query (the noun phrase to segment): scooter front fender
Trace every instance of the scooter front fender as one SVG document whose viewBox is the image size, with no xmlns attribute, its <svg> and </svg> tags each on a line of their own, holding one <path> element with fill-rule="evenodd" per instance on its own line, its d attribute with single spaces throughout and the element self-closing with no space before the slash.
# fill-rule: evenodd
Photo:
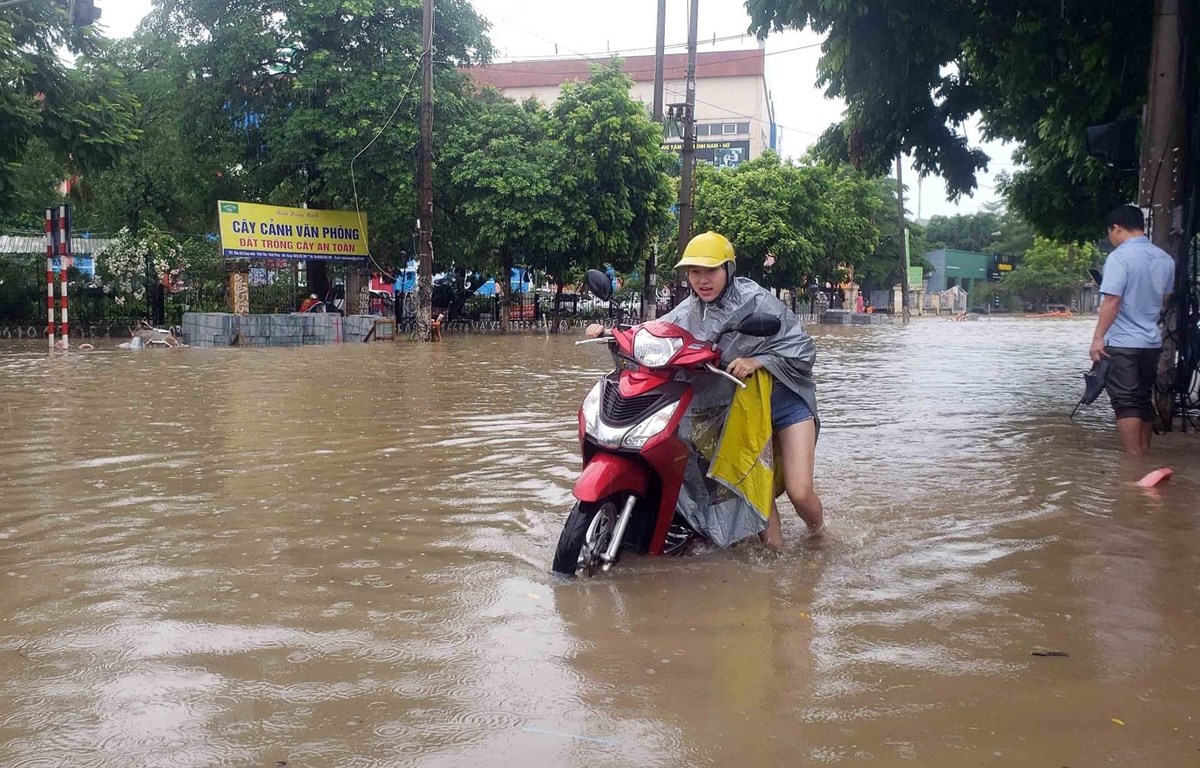
<svg viewBox="0 0 1200 768">
<path fill-rule="evenodd" d="M 613 453 L 599 452 L 588 463 L 575 483 L 573 494 L 579 500 L 585 502 L 597 502 L 619 492 L 629 492 L 645 497 L 649 481 L 649 472 L 645 464 L 631 457 Z"/>
</svg>

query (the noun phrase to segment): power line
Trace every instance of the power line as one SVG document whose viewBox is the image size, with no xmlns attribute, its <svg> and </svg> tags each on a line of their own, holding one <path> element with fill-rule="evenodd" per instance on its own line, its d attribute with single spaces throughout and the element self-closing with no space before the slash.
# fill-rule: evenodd
<svg viewBox="0 0 1200 768">
<path fill-rule="evenodd" d="M 578 54 L 586 57 L 651 52 L 656 50 L 655 45 L 637 48 L 623 48 L 615 50 L 598 51 L 582 54 Z M 574 58 L 557 53 L 552 55 L 506 56 L 502 57 L 515 61 L 551 61 Z M 747 33 L 742 33 L 712 38 L 701 43 L 705 45 L 712 45 L 719 42 L 727 42 L 733 40 L 741 40 L 747 37 Z M 686 48 L 688 43 L 666 44 L 664 49 Z M 535 34 L 525 30 L 528 34 Z"/>
<path fill-rule="evenodd" d="M 696 102 L 724 111 L 727 116 L 742 118 L 766 125 L 774 125 L 778 128 L 818 138 L 824 135 L 788 126 L 760 118 L 736 112 L 725 107 L 702 100 L 697 97 Z"/>
<path fill-rule="evenodd" d="M 823 43 L 814 43 L 782 50 L 767 52 L 756 51 L 747 55 L 723 59 L 719 64 L 724 64 L 761 58 L 815 48 Z M 506 68 L 502 71 L 528 74 L 559 75 L 579 75 L 577 71 L 513 68 L 512 65 L 523 63 L 522 61 L 502 62 L 498 65 Z M 603 64 L 615 57 L 601 58 L 594 55 L 576 54 L 575 59 L 581 58 Z M 622 71 L 631 76 L 653 74 L 653 67 L 649 69 L 630 69 Z M 547 60 L 551 62 L 560 62 L 574 60 L 570 57 Z M 697 70 L 707 66 L 715 66 L 716 63 L 698 63 Z M 538 63 L 533 60 L 526 60 L 532 63 Z M 489 67 L 479 67 L 485 70 Z"/>
<path fill-rule="evenodd" d="M 747 55 L 725 59 L 720 63 L 728 63 L 772 56 L 820 47 L 824 42 L 817 42 L 771 52 L 756 51 Z M 770 121 L 736 112 L 697 98 L 697 102 L 722 110 L 731 116 L 740 117 L 771 126 Z M 578 75 L 576 71 L 560 71 L 539 69 L 521 70 L 506 66 L 506 71 L 510 72 L 551 75 Z M 505 19 L 497 17 L 498 20 L 554 45 L 560 47 L 559 43 Z M 597 54 L 588 54 L 577 51 L 565 45 L 560 46 L 569 51 L 576 57 L 605 64 L 606 59 L 596 58 Z M 775 123 L 773 124 L 779 128 L 804 135 L 820 138 L 821 134 Z M 623 70 L 627 74 L 634 76 L 641 74 L 652 73 L 652 70 Z M 569 59 L 548 59 L 555 62 Z M 697 69 L 702 68 L 704 64 L 698 64 Z M 520 62 L 508 62 L 509 65 Z M 608 61 L 613 57 L 610 53 Z"/>
<path fill-rule="evenodd" d="M 403 93 L 395 108 L 385 123 L 367 145 L 362 148 L 351 161 L 350 167 L 356 214 L 360 228 L 363 228 L 362 215 L 357 187 L 355 169 L 355 163 L 375 143 L 391 124 L 407 99 L 416 76 L 421 71 L 421 67 L 416 67 L 411 75 Z M 386 271 L 375 259 L 370 250 L 369 238 L 365 241 L 368 258 L 382 274 L 387 275 Z M 433 56 L 432 46 L 422 52 L 422 59 Z"/>
</svg>

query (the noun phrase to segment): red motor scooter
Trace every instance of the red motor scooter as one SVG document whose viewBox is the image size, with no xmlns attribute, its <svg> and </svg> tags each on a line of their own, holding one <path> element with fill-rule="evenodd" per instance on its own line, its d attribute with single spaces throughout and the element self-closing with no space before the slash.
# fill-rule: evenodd
<svg viewBox="0 0 1200 768">
<path fill-rule="evenodd" d="M 757 337 L 773 336 L 781 327 L 777 316 L 753 314 L 705 342 L 677 325 L 659 320 L 632 326 L 618 326 L 599 338 L 575 342 L 609 344 L 617 368 L 597 382 L 584 400 L 578 416 L 583 469 L 572 490 L 577 500 L 567 517 L 554 556 L 553 571 L 573 577 L 578 572 L 608 571 L 618 560 L 623 548 L 650 555 L 681 554 L 697 533 L 676 508 L 690 449 L 677 432 L 692 399 L 692 385 L 676 376 L 683 371 L 723 376 L 744 387 L 743 382 L 722 370 L 720 349 L 715 344 L 724 333 L 734 332 Z M 590 270 L 586 278 L 592 293 L 607 301 L 613 292 L 609 276 L 597 270 Z"/>
</svg>

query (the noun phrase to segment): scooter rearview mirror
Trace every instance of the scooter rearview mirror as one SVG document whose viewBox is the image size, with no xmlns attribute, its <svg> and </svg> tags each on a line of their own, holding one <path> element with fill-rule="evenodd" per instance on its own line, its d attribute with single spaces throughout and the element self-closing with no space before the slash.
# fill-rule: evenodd
<svg viewBox="0 0 1200 768">
<path fill-rule="evenodd" d="M 605 273 L 599 270 L 593 269 L 589 269 L 586 274 L 586 282 L 590 292 L 598 298 L 604 301 L 608 301 L 612 296 L 612 282 L 609 276 Z"/>
<path fill-rule="evenodd" d="M 779 317 L 764 313 L 753 313 L 744 318 L 739 324 L 736 330 L 742 334 L 755 337 L 768 337 L 777 334 L 782 326 Z"/>
</svg>

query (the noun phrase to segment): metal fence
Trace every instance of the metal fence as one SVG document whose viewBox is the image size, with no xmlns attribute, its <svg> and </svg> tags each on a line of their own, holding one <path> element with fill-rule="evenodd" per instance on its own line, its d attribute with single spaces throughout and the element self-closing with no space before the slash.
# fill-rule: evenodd
<svg viewBox="0 0 1200 768">
<path fill-rule="evenodd" d="M 176 291 L 170 291 L 158 284 L 152 285 L 140 299 L 113 295 L 88 276 L 71 269 L 68 273 L 69 316 L 72 336 L 88 337 L 93 336 L 124 335 L 141 320 L 158 318 L 164 325 L 178 325 L 185 311 L 219 311 L 225 304 L 225 286 L 220 279 L 199 280 Z M 27 338 L 33 328 L 39 337 L 45 335 L 47 288 L 44 256 L 6 255 L 0 259 L 0 338 Z M 60 296 L 60 287 L 56 279 L 55 294 Z M 154 312 L 156 301 L 161 312 Z M 56 322 L 62 317 L 56 311 Z"/>
<path fill-rule="evenodd" d="M 141 298 L 112 295 L 93 278 L 70 269 L 68 283 L 71 335 L 82 337 L 125 336 L 143 320 L 167 327 L 180 326 L 184 312 L 228 312 L 228 285 L 218 266 L 201 276 L 185 274 L 173 290 L 158 284 L 150 285 Z M 45 260 L 42 255 L 0 254 L 0 338 L 44 338 L 47 321 Z M 250 280 L 250 313 L 272 314 L 298 311 L 312 293 L 302 269 L 293 262 L 252 264 Z M 601 302 L 592 296 L 567 293 L 561 295 L 557 314 L 562 321 L 572 324 L 601 320 L 611 322 L 638 322 L 643 315 L 640 297 L 626 290 L 609 302 Z M 467 295 L 447 284 L 434 287 L 432 312 L 443 315 L 447 324 L 500 323 L 502 308 L 500 296 Z M 555 315 L 555 291 L 541 290 L 512 296 L 509 319 L 519 327 L 551 322 Z M 371 291 L 367 313 L 396 318 L 400 327 L 415 320 L 416 304 L 414 293 L 391 294 Z M 328 265 L 329 293 L 316 298 L 326 302 L 330 309 L 357 310 L 357 302 L 345 303 L 346 270 L 343 265 Z"/>
<path fill-rule="evenodd" d="M 138 298 L 114 295 L 93 278 L 72 268 L 67 272 L 71 336 L 94 336 L 125 335 L 142 320 L 170 327 L 179 326 L 185 312 L 228 312 L 228 286 L 218 264 L 207 269 L 183 275 L 182 281 L 169 288 L 157 282 L 149 284 Z M 44 255 L 0 254 L 0 338 L 28 338 L 33 328 L 37 336 L 44 335 L 47 322 L 46 311 L 47 288 Z M 311 290 L 302 271 L 291 263 L 251 267 L 250 312 L 257 314 L 271 314 L 297 311 Z M 345 279 L 344 268 L 334 266 L 328 269 L 330 283 L 335 287 L 319 298 L 332 304 L 343 296 L 341 285 Z M 55 295 L 61 295 L 56 280 Z"/>
</svg>

